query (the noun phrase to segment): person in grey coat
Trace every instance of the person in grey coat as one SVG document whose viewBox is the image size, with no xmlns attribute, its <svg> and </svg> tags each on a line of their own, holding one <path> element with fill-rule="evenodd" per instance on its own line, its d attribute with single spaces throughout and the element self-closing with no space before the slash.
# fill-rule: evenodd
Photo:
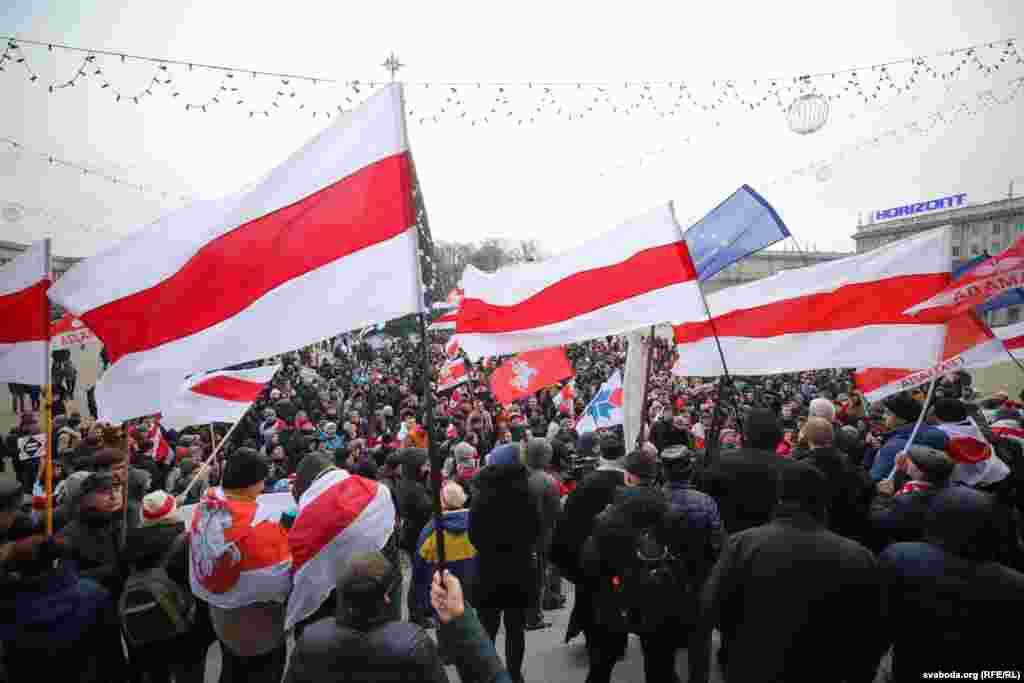
<svg viewBox="0 0 1024 683">
<path fill-rule="evenodd" d="M 529 471 L 528 485 L 530 494 L 539 504 L 542 529 L 538 549 L 537 579 L 539 588 L 537 604 L 527 613 L 526 630 L 537 630 L 550 625 L 543 620 L 542 606 L 545 602 L 550 604 L 560 597 L 560 578 L 556 575 L 553 582 L 548 580 L 548 557 L 556 524 L 561 511 L 560 494 L 559 486 L 552 476 L 545 471 L 552 458 L 552 446 L 547 438 L 533 438 L 526 443 L 521 456 L 522 461 Z"/>
</svg>

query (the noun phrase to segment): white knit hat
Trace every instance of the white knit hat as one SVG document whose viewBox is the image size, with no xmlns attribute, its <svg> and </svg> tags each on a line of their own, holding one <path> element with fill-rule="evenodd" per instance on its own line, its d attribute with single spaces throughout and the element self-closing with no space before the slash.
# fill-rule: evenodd
<svg viewBox="0 0 1024 683">
<path fill-rule="evenodd" d="M 159 490 L 148 494 L 142 499 L 142 526 L 150 526 L 162 523 L 179 521 L 179 511 L 176 499 L 165 491 Z"/>
</svg>

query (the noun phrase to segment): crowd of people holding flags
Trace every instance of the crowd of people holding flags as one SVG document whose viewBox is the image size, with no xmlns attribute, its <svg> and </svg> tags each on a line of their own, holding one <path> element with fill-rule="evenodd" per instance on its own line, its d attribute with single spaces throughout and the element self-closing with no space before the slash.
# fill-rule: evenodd
<svg viewBox="0 0 1024 683">
<path fill-rule="evenodd" d="M 486 273 L 468 265 L 446 312 L 452 339 L 428 330 L 430 233 L 406 134 L 401 83 L 384 86 L 247 189 L 222 200 L 200 200 L 75 266 L 53 283 L 48 239 L 0 269 L 0 381 L 44 387 L 40 416 L 27 412 L 3 444 L 18 462 L 19 481 L 0 480 L 0 566 L 3 658 L 8 678 L 21 680 L 54 660 L 81 680 L 200 681 L 210 644 L 219 643 L 222 681 L 446 681 L 449 662 L 463 681 L 524 681 L 529 631 L 546 628 L 545 611 L 568 608 L 567 583 L 574 587 L 566 640 L 585 638 L 589 683 L 609 682 L 632 634 L 639 637 L 648 683 L 680 681 L 676 654 L 688 650 L 689 681 L 707 681 L 713 655 L 725 681 L 868 681 L 880 670 L 901 680 L 948 671 L 1019 672 L 1015 633 L 999 618 L 1024 602 L 1020 517 L 1024 504 L 1024 413 L 1016 396 L 975 396 L 966 370 L 1009 355 L 1008 346 L 981 321 L 977 308 L 1020 283 L 1024 241 L 954 277 L 949 229 L 933 230 L 863 253 L 706 294 L 703 283 L 731 264 L 790 235 L 775 209 L 745 184 L 694 225 L 682 227 L 668 201 L 556 257 Z M 52 379 L 50 301 L 77 317 L 104 345 L 105 370 L 94 390 L 97 421 L 66 410 Z M 344 332 L 416 315 L 420 334 L 388 341 Z M 315 345 L 334 339 L 326 358 Z M 504 630 L 504 658 L 494 646 Z"/>
</svg>

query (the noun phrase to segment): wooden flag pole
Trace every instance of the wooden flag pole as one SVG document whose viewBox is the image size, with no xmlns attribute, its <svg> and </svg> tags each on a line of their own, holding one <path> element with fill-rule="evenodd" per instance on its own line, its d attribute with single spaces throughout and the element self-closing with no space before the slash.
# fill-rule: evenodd
<svg viewBox="0 0 1024 683">
<path fill-rule="evenodd" d="M 52 536 L 54 532 L 53 469 L 53 401 L 51 367 L 50 308 L 48 298 L 44 298 L 44 317 L 47 327 L 44 361 L 44 377 L 46 384 L 45 415 L 46 432 L 45 434 L 46 452 L 45 456 L 46 460 L 45 489 L 46 501 L 46 536 Z M 51 242 L 48 237 L 44 242 L 45 255 L 44 259 L 48 279 L 52 278 L 51 261 Z"/>
<path fill-rule="evenodd" d="M 654 352 L 654 346 L 655 326 L 651 325 L 647 342 L 648 348 L 648 357 L 646 360 L 646 365 L 644 383 L 642 394 L 640 418 L 640 425 L 636 441 L 635 447 L 640 448 L 644 441 L 644 427 L 648 416 L 647 405 L 651 375 L 652 363 Z"/>
</svg>

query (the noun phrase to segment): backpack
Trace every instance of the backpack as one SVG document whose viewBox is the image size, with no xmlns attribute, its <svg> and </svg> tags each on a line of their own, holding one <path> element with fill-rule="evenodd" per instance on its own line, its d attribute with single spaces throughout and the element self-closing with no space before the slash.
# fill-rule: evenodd
<svg viewBox="0 0 1024 683">
<path fill-rule="evenodd" d="M 127 579 L 119 601 L 118 611 L 125 637 L 129 645 L 138 646 L 170 640 L 188 632 L 193 622 L 196 610 L 195 600 L 191 593 L 180 586 L 167 575 L 166 566 L 171 557 L 181 550 L 188 538 L 187 532 L 183 532 L 174 541 L 158 565 L 152 569 L 132 572 Z"/>
<path fill-rule="evenodd" d="M 633 545 L 634 555 L 619 564 L 613 576 L 601 576 L 595 607 L 595 617 L 600 624 L 613 632 L 643 634 L 653 633 L 664 628 L 676 628 L 696 623 L 697 617 L 699 588 L 691 578 L 687 563 L 677 551 L 658 540 L 654 528 L 646 528 L 636 533 Z M 588 544 L 595 543 L 592 536 Z"/>
</svg>

